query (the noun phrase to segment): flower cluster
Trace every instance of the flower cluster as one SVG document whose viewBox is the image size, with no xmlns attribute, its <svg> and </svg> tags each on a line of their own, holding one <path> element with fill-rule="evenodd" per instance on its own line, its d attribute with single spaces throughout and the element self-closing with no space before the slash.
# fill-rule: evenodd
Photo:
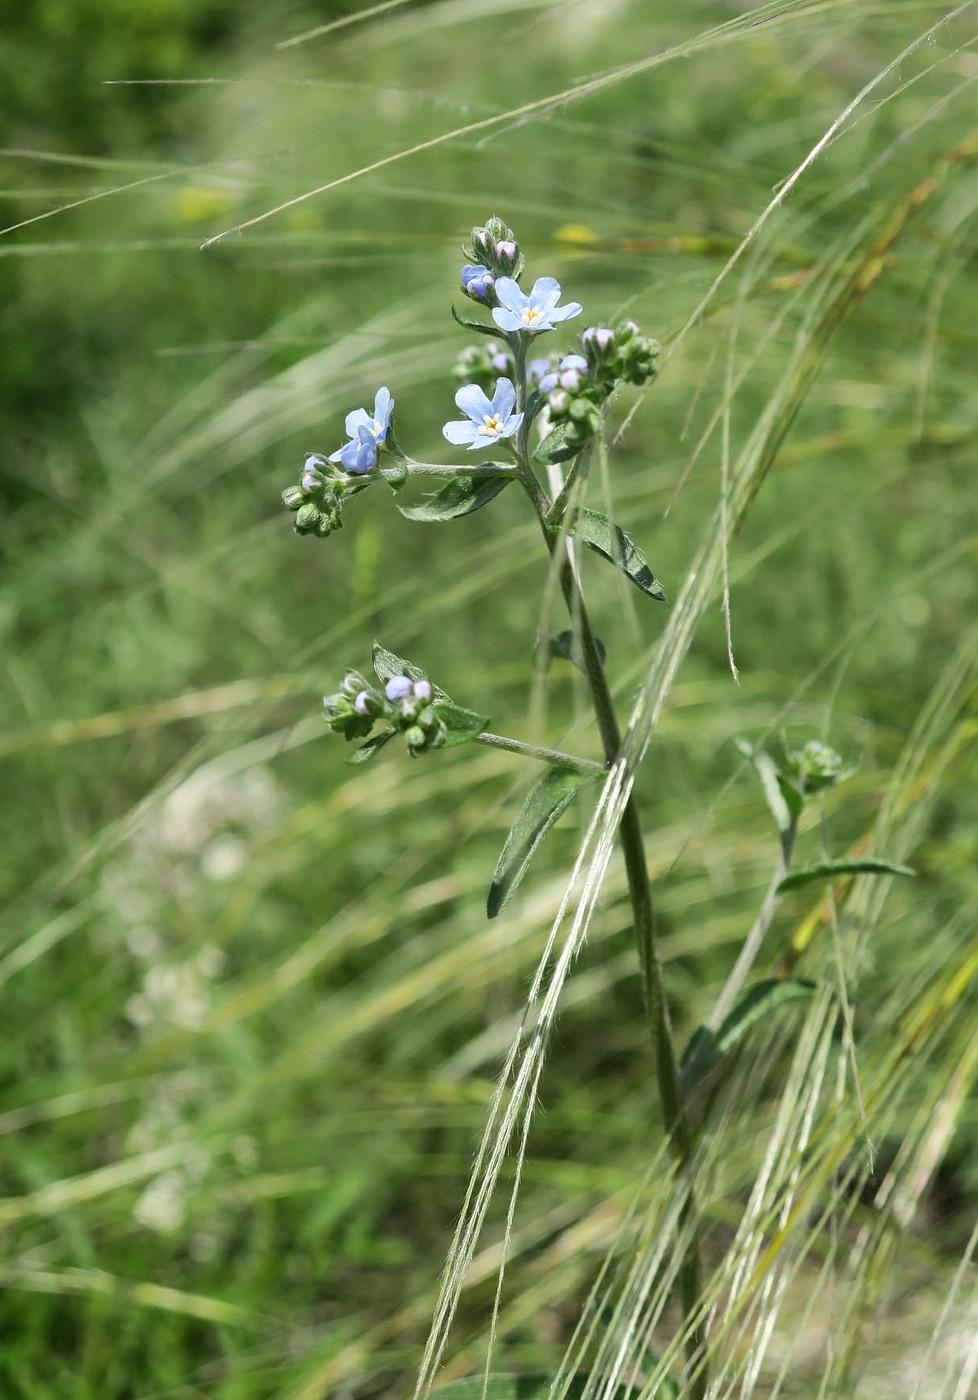
<svg viewBox="0 0 978 1400">
<path fill-rule="evenodd" d="M 352 411 L 346 418 L 346 430 L 350 440 L 327 459 L 315 452 L 306 456 L 299 484 L 291 486 L 282 493 L 283 506 L 295 512 L 294 531 L 301 535 L 313 534 L 323 539 L 342 527 L 342 508 L 344 497 L 354 494 L 367 483 L 355 480 L 369 474 L 376 465 L 379 451 L 384 447 L 395 448 L 391 425 L 394 403 L 388 389 L 383 387 L 376 393 L 373 416 L 364 409 Z"/>
<path fill-rule="evenodd" d="M 471 260 L 462 269 L 461 286 L 464 293 L 472 299 L 492 307 L 498 305 L 496 285 L 499 278 L 519 278 L 525 266 L 525 260 L 513 233 L 502 220 L 494 216 L 488 220 L 486 225 L 472 229 L 471 247 L 463 249 L 464 255 Z"/>
<path fill-rule="evenodd" d="M 783 774 L 803 797 L 835 785 L 851 775 L 854 769 L 844 767 L 840 755 L 829 746 L 819 740 L 810 740 L 800 749 L 787 751 L 782 768 Z"/>
<path fill-rule="evenodd" d="M 658 359 L 661 348 L 658 341 L 643 336 L 635 322 L 625 319 L 615 329 L 599 326 L 589 328 L 582 333 L 581 342 L 582 350 L 587 359 L 589 372 L 595 381 L 612 386 L 621 380 L 639 386 L 654 379 L 658 371 Z"/>
<path fill-rule="evenodd" d="M 519 285 L 526 261 L 513 233 L 501 219 L 492 216 L 484 226 L 474 228 L 459 279 L 465 296 L 485 307 L 492 320 L 467 320 L 452 309 L 460 323 L 489 338 L 482 347 L 468 347 L 454 368 L 455 379 L 463 381 L 454 398 L 464 417 L 444 424 L 442 434 L 453 445 L 477 452 L 509 441 L 507 451 L 531 471 L 526 451 L 529 428 L 536 417 L 545 434 L 536 459 L 559 462 L 573 455 L 602 430 L 606 401 L 615 388 L 625 382 L 640 386 L 655 376 L 659 346 L 627 319 L 614 328 L 594 325 L 584 331 L 574 352 L 527 363 L 530 341 L 581 314 L 582 306 L 574 300 L 561 305 L 561 284 L 552 276 L 538 277 L 528 292 Z M 283 492 L 283 504 L 295 513 L 294 531 L 324 537 L 341 528 L 344 501 L 382 476 L 396 492 L 411 473 L 438 471 L 427 464 L 413 463 L 399 448 L 393 430 L 394 402 L 388 387 L 378 389 L 372 411 L 360 407 L 346 416 L 347 441 L 327 458 L 316 453 L 306 457 L 300 482 Z M 402 508 L 409 518 L 453 518 L 488 501 L 479 484 L 470 489 L 451 483 L 421 507 Z M 473 469 L 445 467 L 446 477 L 473 478 Z M 382 450 L 390 454 L 396 467 L 379 472 L 378 463 Z"/>
<path fill-rule="evenodd" d="M 349 739 L 366 738 L 380 721 L 387 726 L 384 737 L 392 737 L 396 732 L 404 735 L 409 753 L 414 756 L 443 745 L 447 737 L 447 728 L 437 711 L 432 684 L 426 678 L 395 675 L 381 689 L 369 683 L 359 672 L 351 671 L 345 677 L 338 692 L 324 697 L 324 716 L 330 729 Z"/>
</svg>

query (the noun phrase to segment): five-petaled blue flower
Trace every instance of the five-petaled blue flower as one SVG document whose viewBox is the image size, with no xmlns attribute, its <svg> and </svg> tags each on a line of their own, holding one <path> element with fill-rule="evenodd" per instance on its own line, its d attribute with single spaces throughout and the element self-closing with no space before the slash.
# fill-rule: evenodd
<svg viewBox="0 0 978 1400">
<path fill-rule="evenodd" d="M 468 445 L 470 450 L 476 450 L 490 446 L 500 439 L 512 436 L 519 428 L 525 415 L 512 413 L 516 399 L 514 384 L 507 378 L 499 378 L 496 384 L 492 400 L 488 399 L 482 389 L 473 384 L 463 386 L 455 395 L 455 403 L 468 416 L 469 422 L 453 421 L 443 425 L 443 436 L 455 445 Z"/>
<path fill-rule="evenodd" d="M 493 318 L 499 327 L 507 332 L 520 331 L 532 333 L 554 329 L 555 323 L 564 321 L 578 315 L 582 309 L 581 303 L 572 302 L 563 307 L 558 306 L 561 291 L 559 283 L 552 277 L 538 278 L 529 294 L 524 293 L 514 279 L 504 277 L 496 281 L 495 292 L 500 305 L 493 310 Z"/>
<path fill-rule="evenodd" d="M 373 417 L 364 409 L 358 409 L 348 414 L 345 423 L 346 431 L 351 440 L 328 459 L 340 462 L 347 472 L 354 475 L 365 474 L 375 466 L 379 448 L 384 445 L 393 414 L 394 402 L 387 387 L 381 387 L 375 397 Z"/>
</svg>

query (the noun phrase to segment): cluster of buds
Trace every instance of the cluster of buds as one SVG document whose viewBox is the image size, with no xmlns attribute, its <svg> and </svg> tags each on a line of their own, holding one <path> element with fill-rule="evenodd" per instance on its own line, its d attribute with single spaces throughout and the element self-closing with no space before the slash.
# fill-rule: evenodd
<svg viewBox="0 0 978 1400">
<path fill-rule="evenodd" d="M 603 420 L 602 405 L 613 387 L 600 383 L 591 378 L 587 359 L 578 354 L 570 354 L 563 357 L 556 366 L 545 370 L 538 378 L 538 389 L 545 398 L 550 423 L 554 426 L 561 426 L 568 446 L 582 446 L 591 437 L 600 432 Z"/>
<path fill-rule="evenodd" d="M 784 775 L 803 797 L 836 784 L 852 774 L 852 769 L 843 769 L 841 756 L 833 749 L 819 740 L 810 740 L 801 749 L 788 751 L 781 769 Z"/>
<path fill-rule="evenodd" d="M 295 513 L 293 528 L 298 535 L 315 535 L 323 539 L 342 527 L 342 498 L 346 491 L 346 484 L 341 474 L 334 471 L 320 454 L 310 454 L 305 460 L 300 484 L 287 487 L 282 494 L 282 504 Z"/>
<path fill-rule="evenodd" d="M 462 268 L 461 285 L 464 294 L 491 308 L 498 304 L 494 289 L 496 280 L 501 277 L 518 280 L 525 266 L 525 260 L 512 232 L 500 218 L 494 216 L 483 226 L 472 228 L 471 247 L 463 248 L 464 255 L 472 260 Z"/>
<path fill-rule="evenodd" d="M 367 737 L 378 722 L 385 723 L 390 733 L 404 734 L 409 754 L 415 756 L 443 745 L 447 736 L 447 728 L 433 703 L 434 691 L 430 680 L 402 675 L 393 676 L 381 690 L 367 682 L 359 672 L 351 671 L 345 677 L 338 692 L 324 697 L 324 717 L 331 730 L 351 739 Z"/>
<path fill-rule="evenodd" d="M 515 363 L 511 350 L 495 341 L 488 341 L 483 345 L 466 347 L 459 356 L 452 370 L 453 376 L 463 384 L 474 383 L 489 389 L 500 376 L 513 379 L 515 371 Z"/>
<path fill-rule="evenodd" d="M 624 320 L 614 329 L 607 327 L 590 327 L 581 335 L 581 346 L 587 361 L 589 374 L 596 383 L 612 386 L 620 380 L 640 386 L 654 379 L 658 371 L 658 359 L 661 348 L 658 341 L 642 335 L 638 326 L 632 320 Z"/>
</svg>

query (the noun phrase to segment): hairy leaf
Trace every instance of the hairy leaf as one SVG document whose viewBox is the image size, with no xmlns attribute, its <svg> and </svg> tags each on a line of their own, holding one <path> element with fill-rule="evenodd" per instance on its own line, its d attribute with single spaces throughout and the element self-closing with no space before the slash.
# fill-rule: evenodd
<svg viewBox="0 0 978 1400">
<path fill-rule="evenodd" d="M 570 533 L 583 544 L 613 564 L 644 592 L 655 600 L 666 601 L 666 596 L 663 587 L 653 574 L 644 557 L 624 531 L 600 513 L 585 508 L 579 515 Z"/>
<path fill-rule="evenodd" d="M 505 488 L 514 478 L 512 474 L 502 473 L 495 469 L 495 464 L 490 463 L 473 475 L 460 475 L 452 478 L 443 487 L 416 506 L 397 506 L 403 516 L 411 520 L 427 523 L 444 521 L 462 517 L 476 511 L 487 504 Z"/>
<path fill-rule="evenodd" d="M 573 458 L 582 450 L 582 444 L 579 440 L 568 441 L 566 426 L 558 423 L 547 435 L 532 454 L 534 459 L 538 464 L 556 463 Z"/>
<path fill-rule="evenodd" d="M 472 740 L 488 725 L 488 718 L 456 705 L 446 698 L 435 702 L 434 708 L 439 717 L 446 726 L 448 733 L 442 748 L 454 747 Z"/>
<path fill-rule="evenodd" d="M 810 997 L 816 984 L 806 979 L 765 979 L 743 989 L 727 1016 L 715 1032 L 706 1027 L 700 1027 L 695 1031 L 681 1057 L 679 1066 L 680 1084 L 686 1094 L 693 1088 L 734 1048 L 739 1044 L 754 1025 L 781 1005 Z"/>
<path fill-rule="evenodd" d="M 467 329 L 480 334 L 501 337 L 501 333 L 498 327 L 470 320 L 458 313 L 452 304 L 451 313 L 456 322 Z"/>
<path fill-rule="evenodd" d="M 374 736 L 349 756 L 346 762 L 351 765 L 357 765 L 365 763 L 377 753 L 396 733 L 395 728 L 389 728 Z"/>
<path fill-rule="evenodd" d="M 584 774 L 565 766 L 556 765 L 548 768 L 530 790 L 508 836 L 493 875 L 487 902 L 488 917 L 493 918 L 499 913 L 518 886 L 538 846 L 548 830 L 567 807 L 583 785 L 598 775 Z"/>
<path fill-rule="evenodd" d="M 819 863 L 794 872 L 781 881 L 777 888 L 778 893 L 821 880 L 830 880 L 838 877 L 862 873 L 885 874 L 914 877 L 916 873 L 913 869 L 905 865 L 881 859 L 870 858 L 841 859 Z"/>
<path fill-rule="evenodd" d="M 420 668 L 382 647 L 379 643 L 375 643 L 372 650 L 372 664 L 375 672 L 381 682 L 385 684 L 395 676 L 406 676 L 414 680 L 424 679 L 424 673 Z M 433 687 L 433 692 L 437 698 L 438 693 Z"/>
</svg>

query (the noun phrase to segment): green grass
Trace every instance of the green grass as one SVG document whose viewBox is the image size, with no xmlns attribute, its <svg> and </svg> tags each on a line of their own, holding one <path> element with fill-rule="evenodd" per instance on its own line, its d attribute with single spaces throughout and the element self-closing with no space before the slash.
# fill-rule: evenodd
<svg viewBox="0 0 978 1400">
<path fill-rule="evenodd" d="M 399 6 L 288 48 L 274 46 L 325 21 L 300 9 L 234 23 L 231 46 L 148 55 L 137 45 L 91 61 L 108 77 L 221 77 L 222 85 L 157 89 L 136 134 L 117 115 L 120 89 L 90 87 L 91 128 L 72 128 L 61 106 L 6 141 L 0 274 L 8 304 L 0 405 L 5 433 L 0 983 L 4 996 L 0 1394 L 11 1397 L 266 1400 L 401 1395 L 414 1384 L 470 1168 L 574 859 L 607 841 L 583 807 L 554 830 L 501 919 L 485 922 L 485 888 L 529 776 L 514 756 L 473 748 L 412 761 L 390 750 L 359 772 L 316 715 L 320 696 L 380 638 L 505 733 L 597 754 L 579 686 L 563 667 L 530 684 L 547 567 L 515 498 L 449 527 L 409 525 L 377 490 L 348 507 L 346 529 L 324 543 L 294 537 L 277 500 L 307 451 L 337 447 L 345 414 L 387 382 L 398 401 L 398 436 L 419 459 L 439 453 L 465 333 L 450 320 L 461 240 L 493 211 L 517 230 L 534 275 L 552 272 L 594 320 L 631 314 L 665 343 L 664 373 L 649 393 L 621 400 L 606 493 L 668 590 L 669 607 L 623 596 L 610 569 L 588 560 L 585 581 L 634 753 L 647 751 L 638 778 L 674 1022 L 681 1042 L 707 1016 L 762 899 L 778 844 L 759 790 L 731 740 L 822 736 L 860 768 L 800 833 L 798 864 L 865 850 L 913 865 L 918 878 L 787 893 L 762 953 L 762 971 L 792 968 L 820 984 L 810 1010 L 787 1007 L 752 1037 L 704 1113 L 698 1158 L 716 1395 L 966 1398 L 974 1322 L 976 947 L 975 325 L 974 8 L 911 3 L 725 6 L 487 4 Z M 615 855 L 561 991 L 524 1161 L 494 1344 L 493 1370 L 655 1380 L 649 1347 L 675 1371 L 675 1190 L 656 1124 L 624 875 Z M 446 1343 L 444 1380 L 482 1371 L 514 1165 L 505 1157 Z M 734 684 L 721 609 L 725 527 L 737 523 L 728 556 Z M 771 202 L 859 93 L 874 83 L 815 162 Z M 199 251 L 203 240 L 340 180 L 331 188 Z M 839 1009 L 844 976 L 853 1043 Z"/>
</svg>

